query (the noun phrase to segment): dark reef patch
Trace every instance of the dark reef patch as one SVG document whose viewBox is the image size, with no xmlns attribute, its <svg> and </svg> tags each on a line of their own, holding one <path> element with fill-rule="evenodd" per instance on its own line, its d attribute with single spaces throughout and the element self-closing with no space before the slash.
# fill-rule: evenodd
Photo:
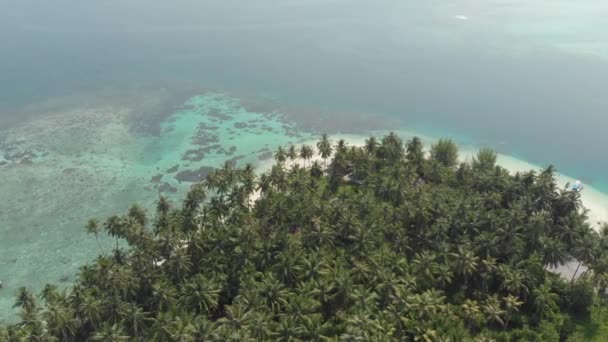
<svg viewBox="0 0 608 342">
<path fill-rule="evenodd" d="M 273 153 L 270 151 L 265 152 L 261 153 L 258 157 L 259 160 L 268 160 L 273 158 Z"/>
<path fill-rule="evenodd" d="M 204 153 L 205 148 L 199 148 L 197 149 L 193 149 L 187 150 L 184 154 L 181 159 L 183 161 L 201 161 L 205 156 L 205 151 Z"/>
<path fill-rule="evenodd" d="M 158 183 L 162 180 L 163 176 L 163 174 L 158 174 L 156 175 L 151 177 L 151 178 L 150 182 L 153 183 Z"/>
<path fill-rule="evenodd" d="M 3 158 L 6 160 L 4 161 L 18 163 L 25 165 L 32 165 L 34 160 L 38 157 L 37 154 L 32 151 L 28 150 L 22 151 L 10 152 L 15 150 L 15 148 L 8 148 L 9 152 L 4 152 Z"/>
<path fill-rule="evenodd" d="M 33 161 L 29 158 L 26 157 L 26 158 L 21 159 L 20 162 L 21 165 L 33 165 Z"/>
<path fill-rule="evenodd" d="M 216 152 L 219 154 L 223 154 L 227 156 L 231 156 L 232 155 L 237 151 L 237 147 L 233 145 L 227 150 L 223 148 L 220 149 Z"/>
<path fill-rule="evenodd" d="M 193 139 L 192 138 L 192 143 L 196 145 L 202 146 L 206 146 L 213 143 L 217 143 L 220 141 L 218 136 L 216 135 L 206 133 L 202 132 L 197 132 L 197 133 Z"/>
<path fill-rule="evenodd" d="M 217 109 L 210 109 L 207 113 L 208 116 L 212 118 L 214 118 L 225 121 L 228 120 L 232 119 L 233 118 L 229 115 L 222 113 Z"/>
<path fill-rule="evenodd" d="M 179 164 L 177 164 L 172 167 L 166 170 L 166 173 L 173 173 L 177 171 L 178 171 L 179 167 Z"/>
<path fill-rule="evenodd" d="M 199 182 L 205 179 L 207 175 L 215 170 L 215 168 L 207 166 L 203 166 L 196 170 L 185 170 L 181 171 L 175 175 L 175 179 L 179 182 Z"/>
<path fill-rule="evenodd" d="M 66 168 L 62 170 L 62 174 L 65 175 L 72 175 L 77 172 L 77 169 L 75 168 Z"/>
<path fill-rule="evenodd" d="M 160 192 L 164 192 L 175 193 L 179 190 L 175 187 L 174 187 L 167 183 L 164 182 L 156 186 L 156 189 Z"/>
<path fill-rule="evenodd" d="M 238 162 L 239 161 L 245 158 L 245 155 L 241 155 L 234 157 L 228 160 L 228 162 L 234 165 L 236 165 Z"/>
<path fill-rule="evenodd" d="M 202 131 L 203 130 L 215 130 L 219 128 L 219 126 L 215 126 L 209 125 L 208 124 L 203 122 L 198 124 L 197 129 Z"/>
</svg>

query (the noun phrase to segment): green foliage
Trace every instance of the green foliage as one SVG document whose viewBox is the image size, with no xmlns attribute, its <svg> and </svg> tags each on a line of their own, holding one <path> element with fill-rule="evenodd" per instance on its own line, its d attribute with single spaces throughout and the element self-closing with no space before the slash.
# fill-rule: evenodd
<svg viewBox="0 0 608 342">
<path fill-rule="evenodd" d="M 312 158 L 312 146 L 279 148 L 275 156 L 277 163 L 269 172 L 256 177 L 250 165 L 240 170 L 228 163 L 190 191 L 180 206 L 160 197 L 153 219 L 137 204 L 101 223 L 91 219 L 85 229 L 95 237 L 103 231 L 116 239 L 116 247 L 82 268 L 73 288 L 63 292 L 48 284 L 38 299 L 26 287 L 18 291 L 15 305 L 21 309 L 21 323 L 0 328 L 0 340 L 123 341 L 494 341 L 589 341 L 606 333 L 605 291 L 608 286 L 608 234 L 599 234 L 590 229 L 576 193 L 556 188 L 552 167 L 540 173 L 511 174 L 496 166 L 494 152 L 481 150 L 472 166 L 455 167 L 458 153 L 453 141 L 441 140 L 431 150 L 432 159 L 424 158 L 422 142 L 416 138 L 404 143 L 393 133 L 380 140 L 370 138 L 362 148 L 348 146 L 342 139 L 333 147 L 325 134 L 317 146 L 323 160 L 332 156 L 329 163 L 314 162 L 310 167 L 285 167 L 286 159 Z M 547 270 L 547 266 L 558 266 L 575 256 L 585 264 L 579 278 L 563 279 Z M 254 201 L 250 197 L 258 189 L 260 197 Z"/>
<path fill-rule="evenodd" d="M 491 149 L 487 148 L 483 148 L 478 151 L 477 155 L 473 159 L 472 164 L 473 168 L 480 170 L 490 170 L 494 168 L 497 159 L 497 155 L 495 151 Z"/>
<path fill-rule="evenodd" d="M 432 145 L 430 153 L 432 158 L 447 167 L 453 167 L 457 165 L 458 161 L 458 146 L 450 139 L 440 139 L 436 144 Z"/>
</svg>

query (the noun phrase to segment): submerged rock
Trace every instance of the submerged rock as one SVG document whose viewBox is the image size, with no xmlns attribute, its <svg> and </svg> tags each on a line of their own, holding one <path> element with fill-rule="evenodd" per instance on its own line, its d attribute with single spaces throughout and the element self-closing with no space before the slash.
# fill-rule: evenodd
<svg viewBox="0 0 608 342">
<path fill-rule="evenodd" d="M 200 130 L 216 130 L 220 127 L 219 126 L 207 125 L 209 124 L 202 122 L 204 123 L 199 123 L 197 127 Z"/>
<path fill-rule="evenodd" d="M 231 164 L 236 165 L 238 161 L 239 161 L 245 158 L 245 155 L 240 155 L 235 157 L 234 157 L 228 160 L 228 162 L 233 163 Z"/>
<path fill-rule="evenodd" d="M 207 166 L 203 166 L 196 170 L 184 170 L 176 174 L 175 179 L 180 182 L 199 182 L 205 179 L 209 173 L 214 172 L 215 168 Z"/>
<path fill-rule="evenodd" d="M 33 165 L 33 161 L 29 158 L 27 157 L 22 159 L 21 158 L 20 164 L 25 165 Z"/>
<path fill-rule="evenodd" d="M 181 159 L 184 161 L 201 161 L 205 156 L 205 150 L 204 148 L 201 148 L 197 149 L 193 149 L 187 150 L 184 154 Z"/>
<path fill-rule="evenodd" d="M 212 143 L 218 143 L 220 140 L 218 136 L 216 135 L 212 135 L 204 133 L 199 133 L 195 134 L 197 135 L 192 139 L 192 143 L 196 145 L 202 146 L 206 146 Z"/>
<path fill-rule="evenodd" d="M 178 171 L 179 167 L 179 164 L 177 164 L 172 167 L 166 170 L 166 173 L 173 173 L 177 171 Z"/>
<path fill-rule="evenodd" d="M 273 153 L 270 151 L 265 152 L 261 153 L 258 157 L 259 160 L 268 160 L 273 158 Z"/>
<path fill-rule="evenodd" d="M 228 120 L 232 119 L 232 117 L 223 113 L 216 109 L 211 109 L 207 114 L 208 116 L 221 120 Z"/>
<path fill-rule="evenodd" d="M 221 153 L 227 156 L 229 156 L 233 154 L 237 151 L 237 147 L 236 146 L 232 146 L 227 150 L 223 148 L 217 151 L 217 153 Z"/>
<path fill-rule="evenodd" d="M 167 183 L 161 183 L 156 187 L 159 192 L 166 192 L 175 193 L 179 190 L 177 188 Z"/>
<path fill-rule="evenodd" d="M 156 175 L 151 177 L 151 178 L 150 182 L 155 183 L 159 183 L 161 180 L 163 176 L 163 174 L 158 174 Z"/>
</svg>

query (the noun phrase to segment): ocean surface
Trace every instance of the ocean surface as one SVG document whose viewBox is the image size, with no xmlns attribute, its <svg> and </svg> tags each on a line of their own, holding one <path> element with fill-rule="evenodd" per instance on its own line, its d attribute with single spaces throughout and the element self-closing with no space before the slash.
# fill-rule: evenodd
<svg viewBox="0 0 608 342">
<path fill-rule="evenodd" d="M 608 192 L 607 134 L 608 120 L 608 2 L 595 0 L 578 3 L 562 0 L 417 1 L 401 0 L 260 0 L 256 1 L 210 0 L 132 0 L 93 2 L 58 0 L 50 2 L 0 0 L 0 281 L 0 321 L 15 321 L 13 292 L 22 284 L 38 291 L 48 282 L 69 286 L 77 269 L 100 252 L 93 237 L 87 236 L 83 228 L 89 217 L 103 218 L 126 209 L 134 201 L 150 208 L 160 192 L 177 202 L 193 182 L 228 160 L 238 163 L 267 163 L 276 146 L 313 140 L 322 132 L 364 135 L 393 129 L 432 137 L 449 136 L 470 147 L 490 146 L 513 159 L 539 166 L 553 164 L 562 173 L 578 179 L 597 191 Z"/>
</svg>

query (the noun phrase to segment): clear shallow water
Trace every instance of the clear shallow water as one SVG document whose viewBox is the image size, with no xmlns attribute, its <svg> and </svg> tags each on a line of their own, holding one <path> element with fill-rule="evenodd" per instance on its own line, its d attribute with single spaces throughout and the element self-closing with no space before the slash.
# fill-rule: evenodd
<svg viewBox="0 0 608 342">
<path fill-rule="evenodd" d="M 48 282 L 70 284 L 76 269 L 99 252 L 94 238 L 85 234 L 83 228 L 88 217 L 96 217 L 102 219 L 111 214 L 123 211 L 132 203 L 138 202 L 151 209 L 160 192 L 177 201 L 194 181 L 200 180 L 207 168 L 221 166 L 227 159 L 242 164 L 250 162 L 255 164 L 273 157 L 270 153 L 277 146 L 312 139 L 310 134 L 301 132 L 274 112 L 260 113 L 246 111 L 237 99 L 217 93 L 209 93 L 192 98 L 180 109 L 160 123 L 159 136 L 134 134 L 125 123 L 131 113 L 128 108 L 91 108 L 81 107 L 47 115 L 3 132 L 3 141 L 0 150 L 5 165 L 1 166 L 0 196 L 7 196 L 0 202 L 0 274 L 4 283 L 0 296 L 0 320 L 9 318 L 13 301 L 12 293 L 20 286 L 25 285 L 38 289 Z"/>
<path fill-rule="evenodd" d="M 0 277 L 8 284 L 0 293 L 0 320 L 11 315 L 12 290 L 23 283 L 38 288 L 47 281 L 68 282 L 75 269 L 97 251 L 94 239 L 85 237 L 81 227 L 89 216 L 104 217 L 136 201 L 151 204 L 160 186 L 176 198 L 189 186 L 174 179 L 177 172 L 219 165 L 223 160 L 245 155 L 240 161 L 256 161 L 264 149 L 311 136 L 301 131 L 383 128 L 394 117 L 392 128 L 405 128 L 434 136 L 450 136 L 470 145 L 488 146 L 538 165 L 555 164 L 560 171 L 608 192 L 606 145 L 608 69 L 608 2 L 595 0 L 578 3 L 563 0 L 419 1 L 387 0 L 376 1 L 352 0 L 299 1 L 180 0 L 169 3 L 153 0 L 78 2 L 72 0 L 0 2 L 0 120 L 3 154 L 30 151 L 36 155 L 19 156 L 17 165 L 1 166 L 0 205 Z M 217 138 L 225 153 L 213 148 L 199 161 L 181 161 L 187 150 L 210 147 L 191 146 L 199 122 L 215 127 L 203 133 Z M 181 109 L 172 109 L 194 95 L 203 93 L 202 88 L 229 90 L 234 94 L 261 94 L 275 99 L 263 104 L 236 106 L 234 97 L 195 97 Z M 158 89 L 188 89 L 164 106 L 141 106 L 161 96 Z M 231 117 L 215 122 L 206 116 L 211 106 Z M 118 96 L 140 87 L 156 89 L 147 96 Z M 235 123 L 254 121 L 257 127 L 235 127 Z M 166 170 L 180 163 L 179 171 L 167 174 Z M 285 115 L 282 119 L 268 114 L 276 111 Z M 188 154 L 195 160 L 201 151 Z M 381 113 L 378 117 L 360 113 Z M 238 149 L 228 156 L 233 145 Z"/>
</svg>

